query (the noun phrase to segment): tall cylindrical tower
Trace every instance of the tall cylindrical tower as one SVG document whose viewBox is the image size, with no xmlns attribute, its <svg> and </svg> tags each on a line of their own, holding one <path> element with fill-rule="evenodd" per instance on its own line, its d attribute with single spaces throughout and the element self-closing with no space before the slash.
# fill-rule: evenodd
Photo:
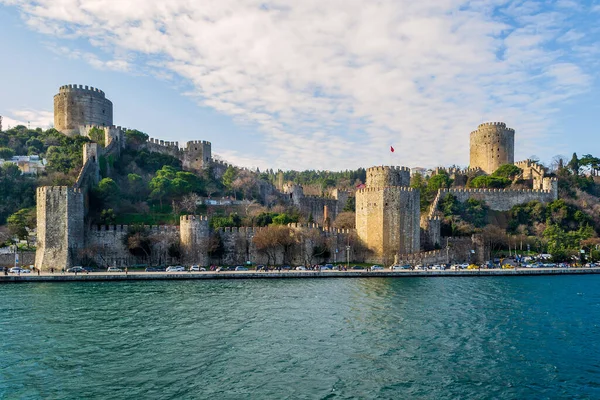
<svg viewBox="0 0 600 400">
<path fill-rule="evenodd" d="M 96 88 L 80 85 L 66 85 L 59 88 L 59 93 L 54 96 L 54 125 L 57 130 L 65 134 L 72 136 L 79 135 L 79 127 L 85 125 L 109 126 L 113 125 L 113 106 L 111 101 L 106 98 L 104 92 Z"/>
<path fill-rule="evenodd" d="M 484 171 L 489 174 L 493 173 L 501 165 L 514 163 L 514 139 L 515 133 L 514 129 L 507 128 L 505 123 L 499 122 L 487 122 L 479 125 L 477 130 L 470 133 L 470 168 L 480 168 Z"/>
<path fill-rule="evenodd" d="M 383 187 L 410 186 L 410 169 L 406 167 L 390 166 L 377 166 L 366 169 L 366 186 L 372 188 Z"/>
<path fill-rule="evenodd" d="M 208 242 L 210 233 L 208 217 L 196 215 L 182 215 L 180 218 L 180 240 L 182 253 L 182 257 L 185 263 L 190 264 L 208 265 Z"/>
</svg>

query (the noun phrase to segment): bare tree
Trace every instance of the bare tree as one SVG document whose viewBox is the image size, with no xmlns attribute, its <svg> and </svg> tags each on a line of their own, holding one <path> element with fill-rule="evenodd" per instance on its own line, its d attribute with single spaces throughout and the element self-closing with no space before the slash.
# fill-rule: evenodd
<svg viewBox="0 0 600 400">
<path fill-rule="evenodd" d="M 341 229 L 354 229 L 355 227 L 355 213 L 353 212 L 341 212 L 343 213 L 338 214 L 334 223 L 334 227 Z"/>
<path fill-rule="evenodd" d="M 180 202 L 179 201 L 179 206 L 181 210 L 191 214 L 195 213 L 197 207 L 201 200 L 201 198 L 198 194 L 194 193 L 190 193 L 190 194 L 184 196 Z"/>
</svg>

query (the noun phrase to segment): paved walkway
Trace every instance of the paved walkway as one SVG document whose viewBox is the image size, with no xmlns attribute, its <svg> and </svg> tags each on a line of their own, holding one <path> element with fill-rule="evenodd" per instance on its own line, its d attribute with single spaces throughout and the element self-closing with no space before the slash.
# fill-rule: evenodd
<svg viewBox="0 0 600 400">
<path fill-rule="evenodd" d="M 17 275 L 11 274 L 7 275 L 0 275 L 0 283 L 33 282 L 64 282 L 81 281 L 170 280 L 212 279 L 263 279 L 300 278 L 341 278 L 388 277 L 392 278 L 413 277 L 419 277 L 502 276 L 569 275 L 574 274 L 600 274 L 600 268 L 520 268 L 516 269 L 495 269 L 463 270 L 455 271 L 449 270 L 439 271 L 435 270 L 419 271 L 408 270 L 404 271 L 392 271 L 388 270 L 380 271 L 353 270 L 349 271 L 283 271 L 279 272 L 231 271 L 216 272 L 212 271 L 200 272 L 131 272 L 127 274 L 123 272 L 110 273 L 104 272 L 97 272 L 80 274 L 66 273 L 43 273 L 39 275 L 33 273 Z"/>
</svg>

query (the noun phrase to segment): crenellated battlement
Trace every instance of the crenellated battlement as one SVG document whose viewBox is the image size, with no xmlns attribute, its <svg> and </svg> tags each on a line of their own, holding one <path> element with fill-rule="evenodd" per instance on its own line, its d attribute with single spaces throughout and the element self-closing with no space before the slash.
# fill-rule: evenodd
<svg viewBox="0 0 600 400">
<path fill-rule="evenodd" d="M 127 129 L 120 126 L 110 125 L 111 126 L 105 125 L 100 125 L 94 124 L 92 125 L 82 125 L 80 130 L 89 131 L 89 130 L 95 128 L 104 130 L 107 129 L 109 129 L 123 130 Z"/>
<path fill-rule="evenodd" d="M 89 92 L 89 93 L 100 97 L 105 98 L 105 93 L 100 89 L 85 85 L 70 84 L 68 85 L 64 85 L 59 88 L 59 94 L 63 93 L 80 92 Z"/>
<path fill-rule="evenodd" d="M 66 186 L 42 186 L 37 188 L 37 192 L 39 193 L 51 195 L 54 194 L 59 194 L 63 195 L 68 194 L 83 194 L 82 189 Z"/>
<path fill-rule="evenodd" d="M 90 231 L 96 233 L 96 232 L 115 233 L 126 233 L 134 226 L 125 225 L 93 225 L 90 227 Z M 142 228 L 148 230 L 152 233 L 168 233 L 173 232 L 175 233 L 180 232 L 178 226 L 170 225 L 143 225 Z M 137 228 L 140 226 L 135 226 Z"/>
<path fill-rule="evenodd" d="M 409 172 L 410 174 L 410 169 L 409 167 L 399 166 L 375 166 L 373 167 L 367 168 L 367 173 L 370 172 L 383 172 L 392 171 Z"/>
<path fill-rule="evenodd" d="M 357 190 L 357 193 L 371 193 L 383 191 L 389 191 L 410 192 L 414 192 L 418 190 L 414 188 L 406 186 L 384 186 L 382 187 L 370 187 L 362 188 Z"/>
<path fill-rule="evenodd" d="M 180 222 L 183 221 L 209 221 L 209 220 L 208 216 L 198 215 L 184 215 L 180 216 Z"/>
<path fill-rule="evenodd" d="M 514 194 L 537 193 L 551 193 L 551 190 L 535 189 L 511 189 L 489 188 L 452 188 L 448 189 L 439 189 L 441 193 L 447 193 L 451 194 L 456 193 L 499 193 Z"/>
<path fill-rule="evenodd" d="M 194 141 L 188 141 L 187 144 L 189 146 L 195 144 L 207 145 L 211 145 L 211 142 L 203 140 L 196 140 Z"/>
<path fill-rule="evenodd" d="M 483 127 L 488 127 L 492 126 L 497 127 L 501 127 L 505 128 L 506 127 L 506 123 L 502 122 L 486 122 L 478 125 L 478 129 L 482 128 Z"/>
<path fill-rule="evenodd" d="M 149 138 L 147 143 L 149 143 L 169 148 L 173 148 L 174 149 L 179 150 L 179 143 L 177 142 L 171 142 L 153 138 Z"/>
</svg>

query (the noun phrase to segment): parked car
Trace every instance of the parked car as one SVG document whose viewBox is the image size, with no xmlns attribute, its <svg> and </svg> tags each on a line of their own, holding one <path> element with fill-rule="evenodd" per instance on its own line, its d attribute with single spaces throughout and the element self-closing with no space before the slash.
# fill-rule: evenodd
<svg viewBox="0 0 600 400">
<path fill-rule="evenodd" d="M 147 267 L 146 269 L 145 267 L 145 272 L 156 272 L 160 271 L 160 269 L 153 267 Z"/>
<path fill-rule="evenodd" d="M 168 268 L 167 266 L 166 272 L 181 272 L 185 271 L 185 268 L 182 266 L 169 266 Z"/>
<path fill-rule="evenodd" d="M 192 265 L 189 270 L 190 271 L 198 272 L 202 271 L 206 271 L 206 269 L 197 265 Z"/>
<path fill-rule="evenodd" d="M 370 270 L 373 271 L 381 271 L 385 269 L 382 266 L 378 265 L 374 265 L 370 267 Z"/>
<path fill-rule="evenodd" d="M 75 273 L 79 273 L 86 272 L 86 271 L 83 267 L 79 266 L 75 266 L 66 270 L 68 271 L 66 272 Z"/>
<path fill-rule="evenodd" d="M 433 270 L 444 270 L 444 267 L 440 265 L 434 265 L 430 268 Z"/>
<path fill-rule="evenodd" d="M 296 270 L 302 271 L 306 271 L 306 267 L 302 266 L 298 266 L 297 265 Z"/>
<path fill-rule="evenodd" d="M 330 264 L 326 264 L 326 265 L 319 266 L 320 268 L 318 269 L 323 270 L 332 270 L 333 268 L 334 267 Z"/>
<path fill-rule="evenodd" d="M 30 273 L 31 271 L 31 270 L 20 267 L 13 267 L 8 270 L 10 271 L 8 272 L 17 274 L 24 273 Z"/>
<path fill-rule="evenodd" d="M 394 271 L 406 270 L 410 270 L 411 268 L 411 266 L 409 265 L 395 265 L 389 268 Z"/>
<path fill-rule="evenodd" d="M 235 271 L 248 271 L 248 268 L 243 266 L 236 266 L 235 269 Z"/>
<path fill-rule="evenodd" d="M 281 269 L 286 270 L 290 270 L 291 268 L 291 266 L 287 265 L 283 265 L 281 268 Z"/>
<path fill-rule="evenodd" d="M 351 270 L 364 270 L 365 268 L 365 267 L 357 265 L 355 265 L 351 267 Z"/>
<path fill-rule="evenodd" d="M 108 267 L 107 272 L 122 272 L 122 269 L 121 269 L 117 267 Z"/>
<path fill-rule="evenodd" d="M 419 264 L 420 265 L 416 265 L 415 268 L 415 270 L 424 270 L 425 268 L 424 266 Z"/>
</svg>

